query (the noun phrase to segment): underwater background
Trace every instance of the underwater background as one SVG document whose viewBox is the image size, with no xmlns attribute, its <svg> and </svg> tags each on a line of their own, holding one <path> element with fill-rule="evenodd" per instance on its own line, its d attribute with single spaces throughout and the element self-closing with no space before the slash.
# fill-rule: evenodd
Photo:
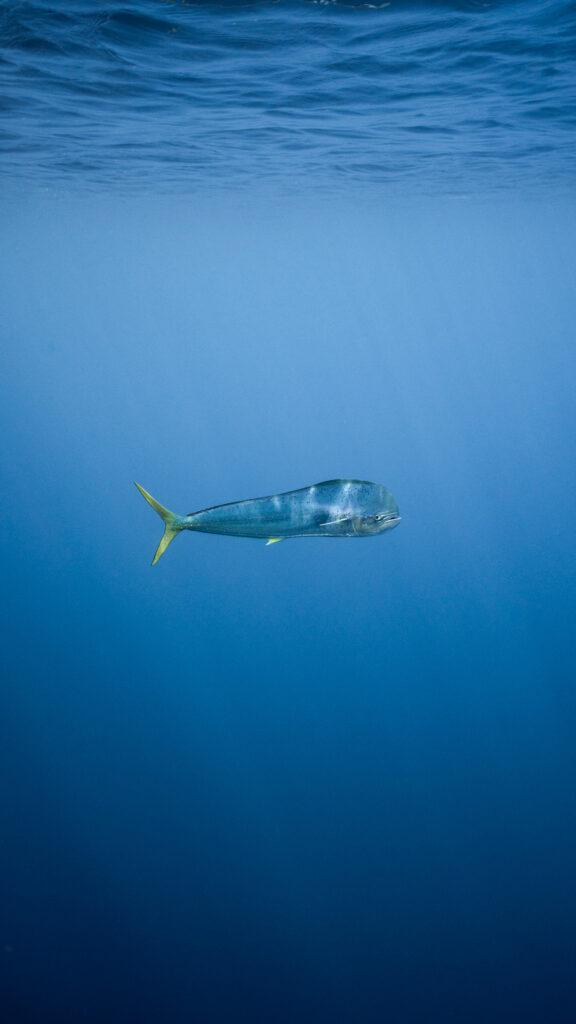
<svg viewBox="0 0 576 1024">
<path fill-rule="evenodd" d="M 411 3 L 72 1 L 7 2 L 0 7 L 0 402 L 2 483 L 2 669 L 0 721 L 0 1018 L 3 1024 L 301 1022 L 560 1024 L 576 1021 L 576 66 L 576 8 L 561 1 Z M 150 568 L 163 526 L 132 485 L 135 479 L 176 513 L 295 488 L 339 476 L 386 484 L 398 500 L 402 523 L 387 535 L 355 540 L 300 539 L 268 547 L 262 541 L 185 534 Z"/>
</svg>

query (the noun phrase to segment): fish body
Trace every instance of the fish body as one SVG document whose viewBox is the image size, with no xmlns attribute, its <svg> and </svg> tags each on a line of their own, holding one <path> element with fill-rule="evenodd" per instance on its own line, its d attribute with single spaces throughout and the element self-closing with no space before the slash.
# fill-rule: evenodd
<svg viewBox="0 0 576 1024">
<path fill-rule="evenodd" d="M 152 564 L 156 562 L 177 533 L 185 530 L 231 536 L 266 539 L 269 544 L 288 538 L 318 536 L 327 537 L 357 537 L 375 535 L 396 526 L 400 520 L 397 503 L 389 490 L 382 485 L 366 481 L 351 479 L 337 479 L 278 494 L 219 505 L 181 516 L 171 513 L 152 498 L 140 485 L 135 484 L 146 499 L 164 520 L 165 532 Z"/>
</svg>

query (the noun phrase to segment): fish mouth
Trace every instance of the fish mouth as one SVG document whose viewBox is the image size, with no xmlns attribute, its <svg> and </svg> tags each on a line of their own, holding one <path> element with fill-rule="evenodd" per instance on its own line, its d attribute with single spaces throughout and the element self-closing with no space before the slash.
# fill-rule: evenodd
<svg viewBox="0 0 576 1024">
<path fill-rule="evenodd" d="M 397 525 L 401 521 L 402 517 L 396 513 L 389 513 L 383 517 L 382 522 L 382 528 L 391 528 Z"/>
</svg>

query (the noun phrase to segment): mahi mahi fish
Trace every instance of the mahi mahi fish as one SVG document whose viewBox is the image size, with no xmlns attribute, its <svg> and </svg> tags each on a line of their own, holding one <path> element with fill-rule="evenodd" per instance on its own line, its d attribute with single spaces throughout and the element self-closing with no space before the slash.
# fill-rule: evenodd
<svg viewBox="0 0 576 1024">
<path fill-rule="evenodd" d="M 400 521 L 397 504 L 391 493 L 385 486 L 367 481 L 351 479 L 337 479 L 274 495 L 228 503 L 204 509 L 184 516 L 176 515 L 161 505 L 142 487 L 136 483 L 137 488 L 164 522 L 165 530 L 152 562 L 156 563 L 177 534 L 184 530 L 232 536 L 265 539 L 268 545 L 288 538 L 303 537 L 359 537 L 375 535 L 396 526 Z"/>
</svg>

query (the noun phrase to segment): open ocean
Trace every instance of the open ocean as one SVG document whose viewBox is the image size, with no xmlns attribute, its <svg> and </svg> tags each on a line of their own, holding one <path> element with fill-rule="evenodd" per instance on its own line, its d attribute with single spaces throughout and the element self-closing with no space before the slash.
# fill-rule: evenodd
<svg viewBox="0 0 576 1024">
<path fill-rule="evenodd" d="M 576 4 L 557 0 L 482 2 L 171 2 L 167 0 L 6 0 L 0 6 L 0 433 L 2 581 L 0 700 L 0 1023 L 21 1024 L 573 1024 L 576 1019 Z M 163 526 L 133 485 L 134 479 L 178 514 L 338 478 L 359 478 L 387 485 L 398 501 L 402 522 L 385 536 L 282 543 L 185 533 L 150 567 Z"/>
</svg>

